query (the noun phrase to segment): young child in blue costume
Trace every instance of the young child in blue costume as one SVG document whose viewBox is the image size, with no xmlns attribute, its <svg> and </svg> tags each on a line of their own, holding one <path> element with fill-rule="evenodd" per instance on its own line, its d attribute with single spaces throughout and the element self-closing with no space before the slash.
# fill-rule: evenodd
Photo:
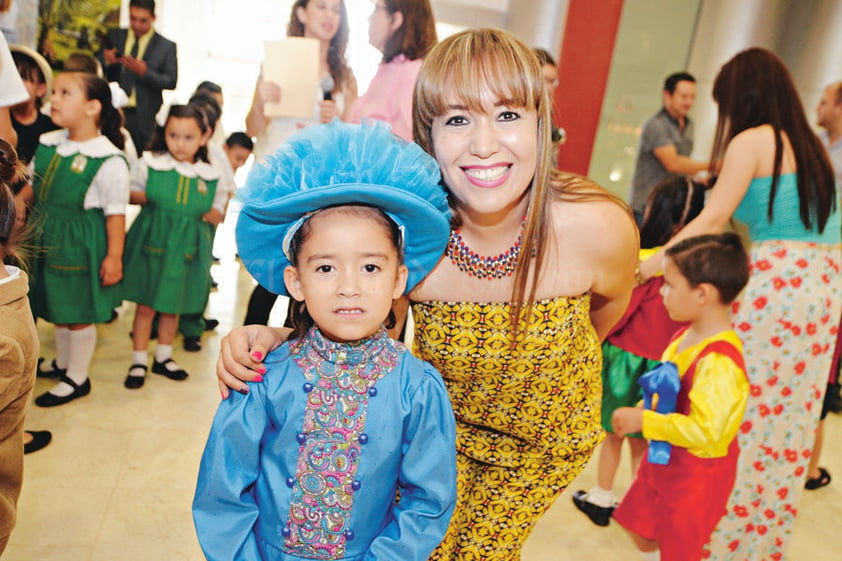
<svg viewBox="0 0 842 561">
<path fill-rule="evenodd" d="M 199 541 L 208 560 L 267 559 L 286 561 L 312 559 L 425 561 L 445 534 L 456 500 L 455 423 L 450 402 L 439 372 L 387 336 L 393 301 L 418 284 L 441 257 L 449 237 L 449 213 L 436 162 L 417 145 L 400 140 L 383 124 L 354 125 L 337 122 L 303 129 L 252 172 L 241 196 L 243 205 L 236 229 L 239 255 L 248 271 L 267 289 L 291 296 L 296 301 L 293 311 L 294 330 L 289 341 L 265 357 L 265 380 L 222 402 L 214 420 L 199 471 L 193 511 Z"/>
</svg>

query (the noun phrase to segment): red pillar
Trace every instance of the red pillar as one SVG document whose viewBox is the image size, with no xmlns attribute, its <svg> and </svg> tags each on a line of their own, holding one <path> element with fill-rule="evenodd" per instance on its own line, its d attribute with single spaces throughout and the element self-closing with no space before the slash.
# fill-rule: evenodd
<svg viewBox="0 0 842 561">
<path fill-rule="evenodd" d="M 570 0 L 559 60 L 559 86 L 555 90 L 554 109 L 555 122 L 567 132 L 567 142 L 560 147 L 558 165 L 560 169 L 584 175 L 588 172 L 611 64 L 616 36 L 622 11 L 623 0 Z"/>
</svg>

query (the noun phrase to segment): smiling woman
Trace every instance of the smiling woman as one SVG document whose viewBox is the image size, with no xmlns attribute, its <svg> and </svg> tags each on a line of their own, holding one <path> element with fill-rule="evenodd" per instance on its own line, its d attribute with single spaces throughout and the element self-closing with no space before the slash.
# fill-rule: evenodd
<svg viewBox="0 0 842 561">
<path fill-rule="evenodd" d="M 448 254 L 410 294 L 415 322 L 415 353 L 435 366 L 445 379 L 457 420 L 458 501 L 448 532 L 432 559 L 516 559 L 536 521 L 587 462 L 599 440 L 600 340 L 624 312 L 631 292 L 637 258 L 637 234 L 625 203 L 584 178 L 549 169 L 550 107 L 539 62 L 531 49 L 506 31 L 479 29 L 458 33 L 433 47 L 421 67 L 414 99 L 414 135 L 418 143 L 437 159 L 455 216 Z M 220 377 L 232 387 L 243 390 L 244 384 L 233 376 L 252 381 L 261 364 L 255 358 L 282 341 L 285 333 L 251 325 L 231 333 L 224 341 Z M 459 246 L 469 257 L 470 265 L 459 267 Z"/>
<path fill-rule="evenodd" d="M 445 258 L 410 296 L 416 327 L 416 352 L 443 372 L 457 417 L 458 504 L 448 533 L 433 559 L 516 559 L 536 520 L 585 465 L 601 436 L 598 420 L 600 339 L 623 312 L 631 290 L 637 239 L 627 208 L 588 180 L 549 169 L 550 107 L 540 64 L 529 48 L 506 32 L 486 29 L 462 32 L 441 42 L 426 58 L 416 87 L 414 131 L 418 143 L 437 158 L 457 221 Z M 470 254 L 473 267 L 460 267 L 459 252 Z"/>
</svg>

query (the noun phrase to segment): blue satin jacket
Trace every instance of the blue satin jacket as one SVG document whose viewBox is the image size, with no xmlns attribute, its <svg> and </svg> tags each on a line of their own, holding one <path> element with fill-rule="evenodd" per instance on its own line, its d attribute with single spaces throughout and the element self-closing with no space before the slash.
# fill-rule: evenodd
<svg viewBox="0 0 842 561">
<path fill-rule="evenodd" d="M 455 422 L 450 402 L 440 374 L 430 365 L 412 356 L 404 346 L 387 338 L 382 330 L 361 348 L 325 341 L 316 329 L 301 340 L 284 345 L 267 356 L 264 382 L 250 384 L 246 396 L 235 392 L 218 407 L 201 463 L 193 506 L 194 520 L 199 542 L 208 560 L 261 560 L 340 559 L 349 561 L 398 560 L 426 560 L 445 534 L 456 499 Z"/>
</svg>

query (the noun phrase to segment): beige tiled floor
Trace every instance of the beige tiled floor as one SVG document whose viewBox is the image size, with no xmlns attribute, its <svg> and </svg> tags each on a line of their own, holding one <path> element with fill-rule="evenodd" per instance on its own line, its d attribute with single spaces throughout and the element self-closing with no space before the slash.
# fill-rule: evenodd
<svg viewBox="0 0 842 561">
<path fill-rule="evenodd" d="M 251 281 L 234 258 L 232 249 L 222 244 L 222 263 L 213 269 L 220 289 L 211 296 L 210 315 L 222 321 L 216 332 L 205 335 L 201 353 L 185 353 L 178 345 L 175 358 L 192 374 L 186 382 L 174 382 L 152 374 L 141 391 L 124 390 L 123 381 L 131 356 L 129 333 L 133 312 L 127 304 L 114 324 L 99 327 L 99 344 L 92 369 L 92 393 L 83 399 L 53 409 L 31 408 L 27 423 L 28 428 L 51 430 L 55 439 L 46 449 L 25 457 L 25 481 L 17 526 L 3 561 L 158 561 L 203 559 L 193 531 L 190 507 L 197 468 L 209 424 L 219 398 L 213 369 L 221 335 L 242 321 Z M 631 543 L 616 524 L 600 529 L 574 509 L 566 492 L 540 521 L 523 554 L 525 561 L 615 561 L 636 559 Z M 834 561 L 842 558 L 838 547 L 842 514 L 842 418 L 830 415 L 827 437 L 828 446 L 823 463 L 840 479 L 821 491 L 806 492 L 802 501 L 790 559 L 797 561 Z M 570 488 L 587 489 L 595 482 L 595 460 Z M 53 357 L 52 326 L 40 325 L 44 357 Z M 629 480 L 628 465 L 622 465 L 617 488 L 624 489 Z M 50 381 L 39 380 L 35 391 L 39 394 L 50 387 Z"/>
</svg>

